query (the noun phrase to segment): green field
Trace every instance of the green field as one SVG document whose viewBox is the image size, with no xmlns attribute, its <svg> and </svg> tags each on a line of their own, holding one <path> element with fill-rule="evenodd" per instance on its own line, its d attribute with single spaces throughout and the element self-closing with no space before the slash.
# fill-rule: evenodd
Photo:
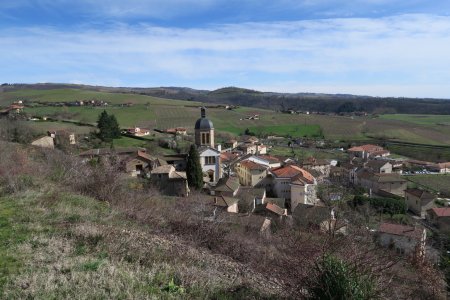
<svg viewBox="0 0 450 300">
<path fill-rule="evenodd" d="M 381 119 L 392 120 L 398 120 L 410 123 L 421 125 L 431 125 L 446 126 L 450 126 L 450 115 L 424 115 L 408 114 L 410 115 L 402 114 L 388 114 L 379 116 Z"/>
<path fill-rule="evenodd" d="M 129 103 L 138 104 L 144 104 L 148 103 L 153 104 L 178 105 L 182 105 L 186 104 L 186 101 L 172 100 L 168 103 L 167 99 L 160 98 L 149 96 L 133 94 L 116 93 L 92 91 L 77 89 L 53 89 L 51 90 L 24 90 L 0 93 L 0 106 L 4 105 L 5 106 L 17 100 L 27 100 L 47 102 L 73 102 L 79 100 L 85 101 L 90 100 L 106 101 L 113 104 Z M 191 105 L 199 104 L 196 102 L 187 102 Z"/>
<path fill-rule="evenodd" d="M 434 192 L 440 192 L 444 194 L 448 197 L 450 197 L 450 174 L 443 175 L 417 175 L 404 177 L 421 187 L 428 189 Z"/>
<path fill-rule="evenodd" d="M 241 107 L 235 110 L 226 110 L 222 108 L 211 108 L 207 110 L 207 116 L 213 121 L 216 132 L 227 132 L 237 135 L 243 133 L 246 128 L 256 133 L 282 135 L 289 135 L 294 137 L 313 136 L 323 135 L 329 141 L 350 141 L 369 142 L 373 139 L 379 139 L 435 145 L 450 145 L 450 116 L 410 115 L 383 115 L 379 117 L 354 117 L 330 115 L 306 115 L 286 114 L 259 108 Z M 57 89 L 53 90 L 29 90 L 0 93 L 0 105 L 8 104 L 15 100 L 48 101 L 53 102 L 83 100 L 103 100 L 113 104 L 130 102 L 136 104 L 131 107 L 106 107 L 107 112 L 115 114 L 121 126 L 126 127 L 137 126 L 151 129 L 155 128 L 164 129 L 172 127 L 185 127 L 192 133 L 194 125 L 200 114 L 198 107 L 201 103 L 186 101 L 165 99 L 134 94 L 130 94 L 99 92 L 74 89 Z M 28 107 L 24 111 L 32 115 L 57 117 L 59 119 L 69 119 L 94 124 L 103 108 L 81 107 Z M 259 114 L 260 120 L 249 120 L 245 118 L 255 114 Z"/>
</svg>

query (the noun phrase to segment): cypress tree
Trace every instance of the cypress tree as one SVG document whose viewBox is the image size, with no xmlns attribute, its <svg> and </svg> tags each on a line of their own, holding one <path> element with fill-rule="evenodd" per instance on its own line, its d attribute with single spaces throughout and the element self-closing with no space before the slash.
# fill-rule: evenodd
<svg viewBox="0 0 450 300">
<path fill-rule="evenodd" d="M 201 189 L 203 186 L 203 174 L 202 169 L 200 163 L 200 157 L 195 145 L 191 145 L 190 148 L 187 160 L 187 178 L 189 186 L 194 188 L 197 189 Z"/>
</svg>

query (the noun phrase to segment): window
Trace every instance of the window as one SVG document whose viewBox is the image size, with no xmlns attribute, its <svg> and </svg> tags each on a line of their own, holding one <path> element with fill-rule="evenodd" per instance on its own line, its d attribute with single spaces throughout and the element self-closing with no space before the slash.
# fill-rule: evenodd
<svg viewBox="0 0 450 300">
<path fill-rule="evenodd" d="M 208 133 L 201 133 L 201 144 L 206 145 L 204 144 L 209 144 L 210 142 L 210 134 Z"/>
<path fill-rule="evenodd" d="M 205 157 L 205 165 L 215 165 L 216 161 L 216 157 L 212 156 L 207 156 L 209 157 Z"/>
</svg>

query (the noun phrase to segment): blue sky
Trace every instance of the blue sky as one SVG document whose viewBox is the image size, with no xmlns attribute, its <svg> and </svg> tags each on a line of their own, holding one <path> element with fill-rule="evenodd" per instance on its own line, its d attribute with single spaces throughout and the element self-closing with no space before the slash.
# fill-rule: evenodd
<svg viewBox="0 0 450 300">
<path fill-rule="evenodd" d="M 397 96 L 450 98 L 450 1 L 396 0 L 271 0 L 195 0 L 130 0 L 126 1 L 82 0 L 3 0 L 0 4 L 0 82 L 61 82 L 116 86 L 185 86 L 204 89 L 212 89 L 228 86 L 246 87 L 264 91 L 346 93 L 380 96 Z"/>
</svg>

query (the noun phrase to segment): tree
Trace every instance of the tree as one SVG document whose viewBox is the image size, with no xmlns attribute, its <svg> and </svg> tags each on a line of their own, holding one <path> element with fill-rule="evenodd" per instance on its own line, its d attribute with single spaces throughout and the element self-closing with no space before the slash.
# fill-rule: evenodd
<svg viewBox="0 0 450 300">
<path fill-rule="evenodd" d="M 99 138 L 103 140 L 104 141 L 108 141 L 115 138 L 119 138 L 120 136 L 120 128 L 116 118 L 114 115 L 108 115 L 108 114 L 105 109 L 99 116 L 97 124 L 97 126 L 99 130 L 99 135 L 98 133 Z"/>
<path fill-rule="evenodd" d="M 187 160 L 187 178 L 189 186 L 194 187 L 192 188 L 198 189 L 202 188 L 203 184 L 203 174 L 202 169 L 200 163 L 200 158 L 197 150 L 195 145 L 191 145 L 190 148 Z"/>
</svg>

